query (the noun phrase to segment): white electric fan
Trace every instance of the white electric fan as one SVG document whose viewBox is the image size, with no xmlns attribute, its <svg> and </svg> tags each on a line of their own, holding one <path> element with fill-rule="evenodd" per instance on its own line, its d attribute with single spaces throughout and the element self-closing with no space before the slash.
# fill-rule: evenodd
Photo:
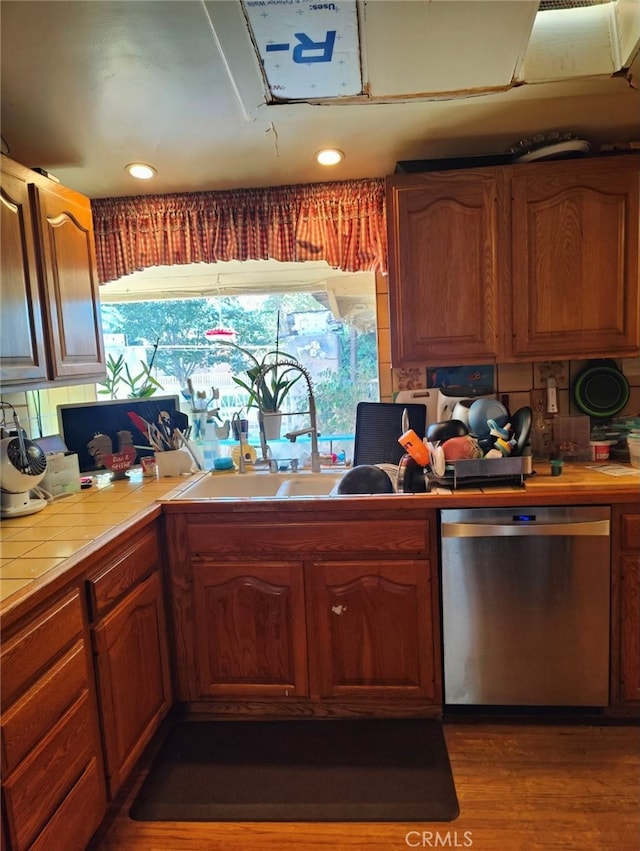
<svg viewBox="0 0 640 851">
<path fill-rule="evenodd" d="M 47 504 L 46 500 L 39 497 L 32 497 L 31 492 L 45 476 L 47 466 L 46 455 L 38 444 L 26 438 L 15 416 L 17 435 L 4 438 L 0 441 L 0 483 L 1 497 L 0 516 L 5 517 L 17 517 L 34 513 L 44 508 Z"/>
</svg>

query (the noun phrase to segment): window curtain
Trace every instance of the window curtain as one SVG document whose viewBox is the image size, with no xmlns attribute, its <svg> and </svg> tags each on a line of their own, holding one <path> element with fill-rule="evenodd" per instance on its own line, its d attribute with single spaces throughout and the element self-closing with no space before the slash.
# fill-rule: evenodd
<svg viewBox="0 0 640 851">
<path fill-rule="evenodd" d="M 347 272 L 366 271 L 387 272 L 386 216 L 383 179 L 367 179 L 332 183 L 297 185 L 271 188 L 98 199 L 92 201 L 99 282 L 106 283 L 142 269 L 154 266 L 252 259 L 272 259 L 283 261 L 325 260 L 330 266 Z"/>
</svg>

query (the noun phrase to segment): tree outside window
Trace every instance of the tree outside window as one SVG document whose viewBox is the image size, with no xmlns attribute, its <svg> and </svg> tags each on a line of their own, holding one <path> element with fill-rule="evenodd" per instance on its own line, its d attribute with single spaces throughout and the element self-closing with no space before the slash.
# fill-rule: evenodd
<svg viewBox="0 0 640 851">
<path fill-rule="evenodd" d="M 241 353 L 231 347 L 218 345 L 204 335 L 209 329 L 221 327 L 234 330 L 238 344 L 260 355 L 276 347 L 296 357 L 309 371 L 313 379 L 317 405 L 319 427 L 322 434 L 353 434 L 357 402 L 379 400 L 375 327 L 362 330 L 334 318 L 318 299 L 307 292 L 250 296 L 160 300 L 103 304 L 102 310 L 107 352 L 130 360 L 130 369 L 140 371 L 140 360 L 148 364 L 157 342 L 152 374 L 165 393 L 181 393 L 190 378 L 195 388 L 219 388 L 223 420 L 248 401 L 232 379 L 234 375 L 243 376 L 249 365 Z M 300 385 L 301 398 L 292 398 L 292 410 L 303 410 L 304 388 Z M 127 395 L 125 387 L 117 395 L 121 399 Z"/>
</svg>

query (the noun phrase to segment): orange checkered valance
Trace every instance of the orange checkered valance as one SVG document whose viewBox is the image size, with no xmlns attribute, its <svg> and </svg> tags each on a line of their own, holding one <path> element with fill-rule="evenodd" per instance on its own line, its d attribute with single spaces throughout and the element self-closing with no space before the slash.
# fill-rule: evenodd
<svg viewBox="0 0 640 851">
<path fill-rule="evenodd" d="M 105 283 L 148 267 L 249 259 L 273 259 L 281 261 L 325 260 L 331 267 L 348 271 L 387 271 L 386 217 L 383 178 L 251 189 L 97 199 L 92 201 L 99 281 Z"/>
</svg>

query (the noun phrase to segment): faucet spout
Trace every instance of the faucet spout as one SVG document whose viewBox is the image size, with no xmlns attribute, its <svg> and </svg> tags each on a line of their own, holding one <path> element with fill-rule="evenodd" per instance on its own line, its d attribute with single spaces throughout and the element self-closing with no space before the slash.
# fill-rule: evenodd
<svg viewBox="0 0 640 851">
<path fill-rule="evenodd" d="M 246 463 L 245 454 L 244 433 L 242 427 L 242 423 L 241 412 L 235 412 L 232 417 L 232 423 L 236 423 L 236 429 L 239 442 L 239 464 L 238 473 L 246 473 Z"/>
<path fill-rule="evenodd" d="M 313 472 L 320 472 L 320 457 L 318 445 L 318 432 L 316 406 L 311 377 L 308 371 L 297 361 L 289 359 L 280 359 L 264 367 L 256 378 L 254 383 L 259 384 L 268 372 L 278 367 L 285 367 L 290 370 L 298 370 L 307 384 L 308 402 L 308 411 L 310 422 L 309 428 L 289 432 L 284 436 L 294 443 L 297 437 L 309 433 L 311 437 L 311 468 Z"/>
<path fill-rule="evenodd" d="M 307 428 L 305 429 L 301 429 L 285 433 L 285 438 L 290 440 L 290 442 L 295 443 L 297 437 L 312 433 L 313 429 L 311 428 Z"/>
</svg>

